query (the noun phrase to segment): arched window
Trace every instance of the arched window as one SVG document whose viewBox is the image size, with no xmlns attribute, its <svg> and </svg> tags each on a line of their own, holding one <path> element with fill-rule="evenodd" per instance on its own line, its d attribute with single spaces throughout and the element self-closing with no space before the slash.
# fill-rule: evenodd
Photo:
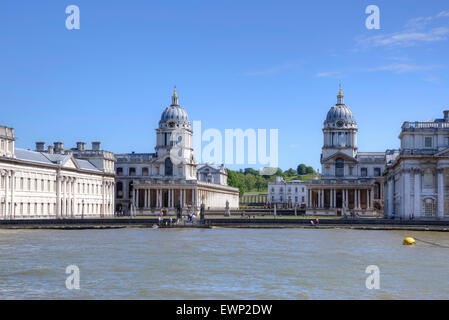
<svg viewBox="0 0 449 320">
<path fill-rule="evenodd" d="M 165 160 L 165 175 L 168 176 L 172 176 L 173 174 L 173 164 L 170 158 L 168 156 Z"/>
<path fill-rule="evenodd" d="M 337 177 L 343 177 L 344 175 L 344 160 L 343 158 L 339 158 L 337 159 L 336 160 L 335 169 L 335 173 Z"/>
</svg>

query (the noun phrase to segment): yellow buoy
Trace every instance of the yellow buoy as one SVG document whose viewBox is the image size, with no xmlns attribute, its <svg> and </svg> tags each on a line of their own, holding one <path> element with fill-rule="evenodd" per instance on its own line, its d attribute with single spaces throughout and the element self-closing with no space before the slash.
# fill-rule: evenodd
<svg viewBox="0 0 449 320">
<path fill-rule="evenodd" d="M 404 245 L 411 245 L 415 244 L 415 239 L 411 237 L 408 237 L 404 239 L 403 244 Z"/>
</svg>

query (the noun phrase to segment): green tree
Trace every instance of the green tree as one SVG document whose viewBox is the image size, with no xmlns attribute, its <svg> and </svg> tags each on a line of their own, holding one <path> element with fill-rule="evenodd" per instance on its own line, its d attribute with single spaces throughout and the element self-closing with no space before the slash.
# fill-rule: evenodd
<svg viewBox="0 0 449 320">
<path fill-rule="evenodd" d="M 298 175 L 302 175 L 306 174 L 307 168 L 304 164 L 300 164 L 299 166 L 298 164 L 297 171 Z"/>
<path fill-rule="evenodd" d="M 267 185 L 267 180 L 263 177 L 259 175 L 257 176 L 256 177 L 256 181 L 255 186 L 257 189 L 259 191 L 266 188 L 268 184 Z"/>
<path fill-rule="evenodd" d="M 228 185 L 239 189 L 240 198 L 247 191 L 243 173 L 238 172 L 228 169 L 227 168 L 228 178 Z"/>
<path fill-rule="evenodd" d="M 312 166 L 308 166 L 307 168 L 306 166 L 306 174 L 315 174 L 316 172 L 313 168 Z"/>
<path fill-rule="evenodd" d="M 255 176 L 259 175 L 259 171 L 252 168 L 246 168 L 245 167 L 244 172 L 245 175 L 250 174 Z"/>
<path fill-rule="evenodd" d="M 289 169 L 288 170 L 284 172 L 284 177 L 291 177 L 297 175 L 297 171 L 291 168 Z"/>
<path fill-rule="evenodd" d="M 254 189 L 256 184 L 256 176 L 252 174 L 246 174 L 244 177 L 245 184 L 248 192 Z"/>
</svg>

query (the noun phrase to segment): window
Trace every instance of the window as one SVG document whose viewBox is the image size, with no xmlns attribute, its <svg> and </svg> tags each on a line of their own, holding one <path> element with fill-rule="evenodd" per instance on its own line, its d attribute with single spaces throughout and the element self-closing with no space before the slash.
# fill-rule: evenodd
<svg viewBox="0 0 449 320">
<path fill-rule="evenodd" d="M 149 174 L 149 169 L 145 167 L 146 168 L 142 168 L 142 175 L 144 176 L 148 176 Z"/>
<path fill-rule="evenodd" d="M 368 171 L 367 168 L 361 168 L 361 175 L 362 177 L 366 177 L 368 175 Z"/>
<path fill-rule="evenodd" d="M 136 168 L 129 168 L 129 176 L 135 176 L 136 174 Z"/>
<path fill-rule="evenodd" d="M 173 174 L 173 164 L 170 158 L 168 156 L 165 160 L 165 175 L 168 176 L 172 176 Z"/>
<path fill-rule="evenodd" d="M 430 172 L 426 172 L 423 177 L 423 188 L 426 189 L 432 189 L 434 186 L 434 177 L 432 173 Z"/>
<path fill-rule="evenodd" d="M 425 144 L 425 148 L 431 148 L 432 146 L 432 137 L 425 137 L 424 144 Z"/>
<path fill-rule="evenodd" d="M 344 160 L 343 158 L 339 158 L 337 159 L 336 160 L 335 169 L 335 173 L 337 177 L 343 177 L 344 175 Z"/>
<path fill-rule="evenodd" d="M 116 174 L 120 176 L 123 175 L 123 168 L 119 167 L 116 169 Z"/>
<path fill-rule="evenodd" d="M 283 188 L 280 188 L 280 193 L 283 193 Z"/>
<path fill-rule="evenodd" d="M 381 168 L 374 168 L 374 176 L 381 176 Z"/>
<path fill-rule="evenodd" d="M 426 199 L 424 202 L 424 212 L 425 216 L 433 216 L 435 213 L 435 209 L 434 200 L 432 199 Z"/>
</svg>

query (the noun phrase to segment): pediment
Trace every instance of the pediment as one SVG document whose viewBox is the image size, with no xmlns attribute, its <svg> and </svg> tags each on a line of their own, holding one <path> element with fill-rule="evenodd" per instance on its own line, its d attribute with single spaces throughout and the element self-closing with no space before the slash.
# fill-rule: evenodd
<svg viewBox="0 0 449 320">
<path fill-rule="evenodd" d="M 73 157 L 71 157 L 64 160 L 66 161 L 62 163 L 62 167 L 66 168 L 70 168 L 79 169 L 79 166 Z"/>
<path fill-rule="evenodd" d="M 325 159 L 323 159 L 323 162 L 334 161 L 339 158 L 343 158 L 345 161 L 346 162 L 351 162 L 355 164 L 358 163 L 357 159 L 346 154 L 342 152 L 338 152 L 334 154 Z"/>
<path fill-rule="evenodd" d="M 435 156 L 442 157 L 449 157 L 449 148 L 447 148 L 435 154 Z"/>
</svg>

